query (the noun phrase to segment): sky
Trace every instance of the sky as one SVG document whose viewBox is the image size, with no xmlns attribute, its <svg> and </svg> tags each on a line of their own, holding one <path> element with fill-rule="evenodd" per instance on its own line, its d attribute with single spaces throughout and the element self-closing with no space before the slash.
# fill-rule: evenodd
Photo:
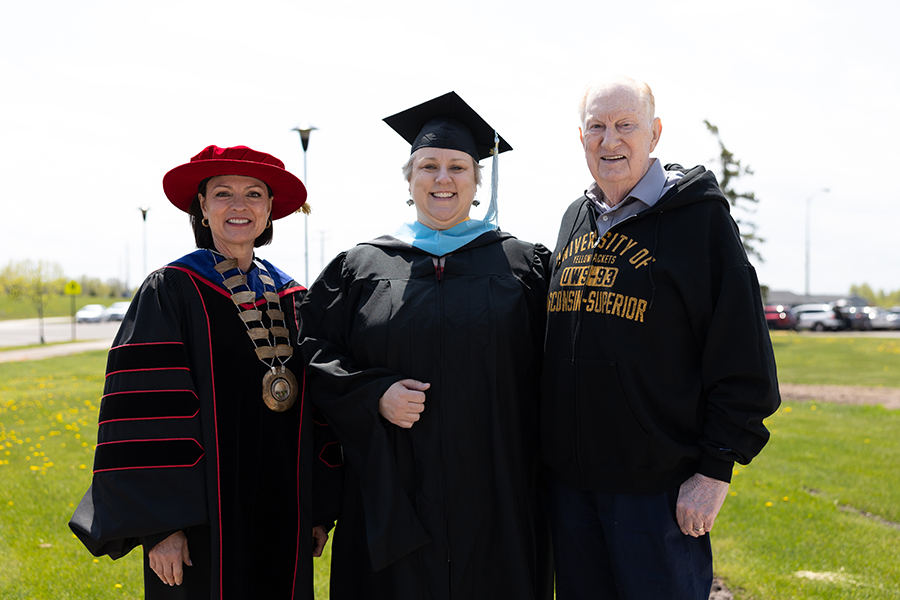
<svg viewBox="0 0 900 600">
<path fill-rule="evenodd" d="M 829 0 L 631 2 L 506 0 L 441 2 L 162 0 L 148 2 L 40 0 L 5 4 L 0 11 L 5 28 L 0 40 L 0 167 L 4 194 L 0 224 L 0 268 L 14 260 L 58 263 L 68 278 L 118 278 L 136 287 L 147 273 L 193 250 L 193 238 L 186 215 L 169 204 L 162 191 L 162 176 L 209 145 L 245 145 L 277 156 L 308 185 L 311 216 L 292 215 L 276 222 L 274 242 L 257 252 L 303 283 L 309 283 L 337 253 L 415 219 L 401 171 L 410 147 L 380 119 L 454 89 L 515 148 L 499 157 L 499 226 L 522 239 L 554 247 L 561 215 L 591 182 L 578 136 L 577 102 L 587 81 L 623 73 L 650 83 L 663 132 L 654 155 L 665 163 L 702 164 L 715 171 L 718 148 L 702 121 L 715 123 L 727 148 L 754 172 L 736 181 L 738 191 L 752 191 L 760 201 L 750 213 L 735 208 L 735 216 L 756 223 L 763 260 L 753 259 L 761 283 L 773 290 L 805 292 L 808 218 L 811 294 L 844 294 L 852 284 L 868 283 L 873 289 L 900 290 L 900 263 L 897 250 L 900 203 L 890 175 L 900 160 L 894 141 L 900 128 L 899 3 L 883 0 L 848 3 Z M 295 126 L 313 124 L 306 165 Z M 477 196 L 485 202 L 470 215 L 481 219 L 491 193 L 487 183 Z M 145 224 L 139 208 L 149 207 Z"/>
</svg>

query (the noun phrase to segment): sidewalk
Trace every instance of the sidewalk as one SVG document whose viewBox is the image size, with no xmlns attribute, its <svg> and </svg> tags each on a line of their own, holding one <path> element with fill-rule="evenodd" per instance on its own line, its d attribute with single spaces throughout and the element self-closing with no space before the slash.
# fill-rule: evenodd
<svg viewBox="0 0 900 600">
<path fill-rule="evenodd" d="M 5 362 L 15 362 L 41 359 L 67 355 L 96 350 L 107 350 L 111 347 L 112 339 L 106 339 L 55 345 L 44 347 L 40 347 L 17 350 L 0 350 L 0 363 Z"/>
</svg>

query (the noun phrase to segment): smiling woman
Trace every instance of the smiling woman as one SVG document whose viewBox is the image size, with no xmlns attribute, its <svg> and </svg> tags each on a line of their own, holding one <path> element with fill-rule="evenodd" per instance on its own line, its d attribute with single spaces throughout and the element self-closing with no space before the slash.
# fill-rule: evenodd
<svg viewBox="0 0 900 600">
<path fill-rule="evenodd" d="M 438 148 L 421 148 L 412 155 L 412 167 L 409 181 L 410 193 L 416 207 L 418 222 L 434 230 L 446 230 L 467 219 L 474 200 L 477 186 L 475 174 L 477 170 L 475 160 L 468 154 L 458 150 Z"/>
<path fill-rule="evenodd" d="M 477 114 L 453 92 L 384 119 L 412 145 L 404 172 L 416 210 L 416 221 L 337 256 L 312 286 L 302 306 L 303 353 L 308 360 L 311 397 L 336 429 L 348 461 L 341 514 L 335 533 L 330 596 L 333 600 L 441 598 L 547 600 L 552 596 L 548 536 L 538 481 L 537 426 L 538 381 L 546 297 L 547 248 L 515 239 L 490 220 L 468 219 L 478 183 L 478 161 L 512 148 Z"/>
<path fill-rule="evenodd" d="M 150 274 L 133 300 L 109 354 L 100 416 L 92 485 L 69 524 L 92 553 L 117 558 L 143 544 L 145 597 L 150 599 L 199 598 L 312 598 L 312 556 L 321 554 L 336 508 L 319 495 L 315 506 L 323 512 L 312 515 L 312 490 L 322 493 L 329 489 L 330 476 L 340 476 L 339 463 L 314 448 L 314 438 L 328 431 L 324 424 L 314 427 L 298 378 L 304 366 L 292 356 L 299 327 L 298 306 L 306 290 L 269 262 L 256 258 L 253 249 L 271 241 L 272 221 L 292 214 L 306 202 L 306 187 L 276 157 L 244 147 L 222 148 L 211 146 L 164 176 L 163 187 L 173 205 L 189 213 L 199 249 Z M 312 486 L 313 470 L 324 475 Z"/>
<path fill-rule="evenodd" d="M 232 175 L 210 177 L 199 185 L 198 199 L 192 202 L 192 210 L 196 202 L 202 214 L 201 226 L 210 229 L 213 245 L 226 256 L 239 257 L 238 264 L 241 269 L 249 270 L 254 247 L 266 244 L 271 240 L 271 232 L 263 239 L 262 234 L 273 226 L 269 217 L 272 205 L 272 191 L 262 180 L 251 177 Z"/>
</svg>

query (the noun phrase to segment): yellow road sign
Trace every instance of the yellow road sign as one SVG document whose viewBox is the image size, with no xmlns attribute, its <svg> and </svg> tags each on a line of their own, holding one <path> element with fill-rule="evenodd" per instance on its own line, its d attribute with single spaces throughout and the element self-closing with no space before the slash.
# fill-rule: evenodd
<svg viewBox="0 0 900 600">
<path fill-rule="evenodd" d="M 82 289 L 79 283 L 73 280 L 64 285 L 64 293 L 67 295 L 79 295 L 82 293 Z"/>
</svg>

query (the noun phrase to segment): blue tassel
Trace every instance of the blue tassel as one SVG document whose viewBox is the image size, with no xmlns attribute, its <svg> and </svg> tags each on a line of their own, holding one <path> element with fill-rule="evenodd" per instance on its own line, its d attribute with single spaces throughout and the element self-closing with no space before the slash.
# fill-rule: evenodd
<svg viewBox="0 0 900 600">
<path fill-rule="evenodd" d="M 494 143 L 494 147 L 492 151 L 491 197 L 490 202 L 484 220 L 493 224 L 499 226 L 498 219 L 498 167 L 499 145 L 499 136 L 495 129 Z"/>
</svg>

